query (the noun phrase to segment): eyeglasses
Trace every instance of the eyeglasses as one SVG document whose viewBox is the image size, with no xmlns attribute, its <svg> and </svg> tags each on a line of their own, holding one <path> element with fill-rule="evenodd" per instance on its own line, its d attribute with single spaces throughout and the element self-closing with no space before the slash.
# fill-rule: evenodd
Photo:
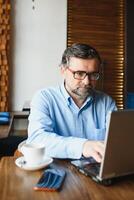
<svg viewBox="0 0 134 200">
<path fill-rule="evenodd" d="M 80 80 L 84 80 L 87 75 L 90 79 L 91 80 L 96 81 L 94 80 L 98 80 L 100 76 L 99 72 L 96 72 L 88 73 L 84 71 L 74 71 L 70 68 L 68 67 L 67 69 L 71 72 L 73 73 L 74 78 Z"/>
</svg>

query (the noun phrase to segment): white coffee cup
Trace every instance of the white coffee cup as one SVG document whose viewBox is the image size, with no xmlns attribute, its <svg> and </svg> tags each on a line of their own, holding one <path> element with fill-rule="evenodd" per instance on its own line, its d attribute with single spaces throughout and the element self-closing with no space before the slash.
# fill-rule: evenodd
<svg viewBox="0 0 134 200">
<path fill-rule="evenodd" d="M 24 158 L 27 164 L 31 166 L 34 166 L 40 164 L 42 162 L 43 162 L 45 155 L 45 146 L 37 144 L 30 144 L 24 143 L 21 147 L 20 151 L 21 151 L 24 156 Z"/>
</svg>

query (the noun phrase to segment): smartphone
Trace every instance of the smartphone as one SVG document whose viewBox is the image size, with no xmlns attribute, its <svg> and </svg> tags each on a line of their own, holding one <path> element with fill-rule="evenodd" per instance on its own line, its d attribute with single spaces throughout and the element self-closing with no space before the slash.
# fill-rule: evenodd
<svg viewBox="0 0 134 200">
<path fill-rule="evenodd" d="M 96 163 L 96 160 L 95 160 L 91 157 L 87 158 L 83 158 L 75 160 L 72 160 L 71 163 L 72 164 L 77 167 L 81 168 L 89 164 L 93 164 Z"/>
<path fill-rule="evenodd" d="M 59 169 L 49 168 L 51 169 L 46 169 L 35 186 L 34 185 L 34 190 L 45 191 L 55 191 L 60 189 L 64 180 L 66 172 L 65 174 L 65 171 L 63 169 Z"/>
</svg>

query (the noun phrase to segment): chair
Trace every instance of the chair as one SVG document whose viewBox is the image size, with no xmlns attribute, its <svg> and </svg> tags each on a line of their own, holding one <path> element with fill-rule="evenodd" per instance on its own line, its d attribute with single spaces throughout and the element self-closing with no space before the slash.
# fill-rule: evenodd
<svg viewBox="0 0 134 200">
<path fill-rule="evenodd" d="M 20 136 L 10 136 L 6 138 L 1 138 L 0 141 L 0 157 L 5 156 L 13 156 L 14 154 L 14 153 L 18 147 L 19 144 L 27 138 L 27 136 L 24 137 Z"/>
</svg>

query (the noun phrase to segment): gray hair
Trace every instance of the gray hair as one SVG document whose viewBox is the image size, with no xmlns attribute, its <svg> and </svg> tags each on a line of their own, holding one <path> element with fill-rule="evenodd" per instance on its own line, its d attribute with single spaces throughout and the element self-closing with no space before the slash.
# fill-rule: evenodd
<svg viewBox="0 0 134 200">
<path fill-rule="evenodd" d="M 100 63 L 101 65 L 101 61 L 102 62 L 99 54 L 96 49 L 87 44 L 77 43 L 74 44 L 66 49 L 63 54 L 62 56 L 61 65 L 66 66 L 67 66 L 69 62 L 71 57 L 73 57 L 85 59 L 96 59 L 94 58 L 98 59 L 98 60 Z"/>
</svg>

